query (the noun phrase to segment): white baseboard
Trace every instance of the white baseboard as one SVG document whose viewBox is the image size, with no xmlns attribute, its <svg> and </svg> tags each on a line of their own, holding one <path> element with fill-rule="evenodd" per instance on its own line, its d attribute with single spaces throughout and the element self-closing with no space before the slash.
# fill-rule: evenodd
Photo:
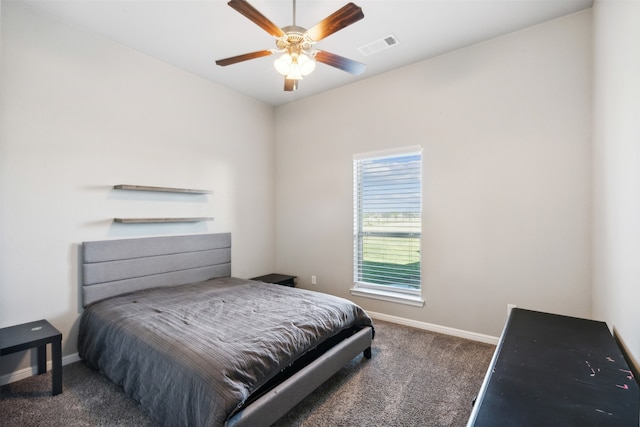
<svg viewBox="0 0 640 427">
<path fill-rule="evenodd" d="M 499 337 L 492 336 L 471 332 L 453 328 L 422 322 L 375 312 L 367 311 L 367 312 L 372 318 L 380 320 L 430 331 L 458 337 L 495 345 L 499 342 Z"/>
<path fill-rule="evenodd" d="M 33 376 L 37 374 L 37 365 L 24 368 L 12 373 L 7 374 L 0 376 L 0 385 L 4 385 L 27 378 Z M 81 360 L 77 352 L 71 355 L 63 356 L 62 359 L 62 366 L 67 365 Z M 52 368 L 52 363 L 49 359 L 47 362 L 47 371 L 50 371 Z"/>
</svg>

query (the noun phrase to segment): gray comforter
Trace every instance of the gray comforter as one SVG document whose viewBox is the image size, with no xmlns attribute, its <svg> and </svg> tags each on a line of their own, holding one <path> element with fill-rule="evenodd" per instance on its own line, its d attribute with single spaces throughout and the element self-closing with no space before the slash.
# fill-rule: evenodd
<svg viewBox="0 0 640 427">
<path fill-rule="evenodd" d="M 342 330 L 351 326 L 371 325 L 371 320 L 362 309 L 347 300 L 315 292 L 233 278 L 221 278 L 195 284 L 146 290 L 112 298 L 93 304 L 84 311 L 81 319 L 78 344 L 80 356 L 92 367 L 99 370 L 145 407 L 153 419 L 163 425 L 182 426 L 190 425 L 207 426 L 223 425 L 227 418 L 249 398 L 250 394 L 307 351 Z"/>
</svg>

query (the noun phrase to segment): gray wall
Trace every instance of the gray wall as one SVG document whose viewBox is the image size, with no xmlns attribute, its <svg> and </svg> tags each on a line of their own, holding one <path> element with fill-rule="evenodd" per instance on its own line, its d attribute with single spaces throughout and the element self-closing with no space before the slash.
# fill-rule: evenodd
<svg viewBox="0 0 640 427">
<path fill-rule="evenodd" d="M 274 269 L 274 112 L 273 108 L 105 39 L 42 16 L 15 2 L 2 2 L 2 87 L 0 129 L 1 144 L 0 169 L 0 326 L 5 326 L 46 318 L 63 332 L 63 355 L 76 353 L 76 332 L 79 313 L 78 246 L 82 241 L 116 238 L 225 231 L 233 233 L 233 274 L 246 277 L 269 272 Z M 112 217 L 152 217 L 213 216 L 215 221 L 195 224 L 125 225 L 112 223 Z M 111 189 L 115 183 L 210 189 L 215 194 L 197 196 L 119 191 Z M 2 372 L 12 372 L 19 363 L 3 357 Z M 250 115 L 252 126 L 246 126 L 246 117 Z"/>
<path fill-rule="evenodd" d="M 279 271 L 298 275 L 300 286 L 354 299 L 369 311 L 498 337 L 505 321 L 507 302 L 538 310 L 588 317 L 591 313 L 590 253 L 591 91 L 591 11 L 587 10 L 319 95 L 276 108 L 277 166 L 276 176 L 277 264 Z M 425 307 L 421 308 L 351 296 L 348 289 L 353 285 L 352 250 L 352 155 L 358 153 L 414 145 L 423 145 L 424 203 L 422 260 Z M 317 275 L 317 286 L 310 285 L 310 275 Z"/>
<path fill-rule="evenodd" d="M 595 1 L 593 44 L 591 37 L 592 11 L 582 12 L 275 109 L 118 45 L 42 16 L 12 2 L 2 2 L 2 56 L 0 114 L 0 326 L 42 318 L 49 318 L 64 334 L 64 355 L 73 355 L 79 309 L 77 248 L 80 241 L 137 236 L 232 231 L 234 240 L 234 275 L 249 276 L 274 270 L 298 275 L 301 286 L 352 298 L 368 310 L 412 320 L 497 336 L 505 320 L 507 302 L 534 309 L 607 320 L 621 335 L 638 359 L 638 293 L 638 150 L 636 110 L 638 65 L 633 56 L 640 15 L 632 2 Z M 424 309 L 350 296 L 352 282 L 352 210 L 351 160 L 354 153 L 421 144 L 424 149 Z M 208 188 L 216 194 L 189 199 L 168 195 L 143 195 L 113 191 L 110 186 L 122 183 Z M 113 216 L 215 216 L 215 222 L 188 225 L 116 226 L 110 220 Z M 34 361 L 3 358 L 2 374 Z M 245 116 L 251 115 L 253 127 L 245 127 Z M 310 285 L 310 275 L 317 275 L 318 285 Z"/>
<path fill-rule="evenodd" d="M 593 298 L 594 316 L 608 321 L 635 359 L 636 368 L 640 369 L 640 122 L 640 57 L 638 47 L 640 36 L 640 2 L 610 1 L 596 1 L 593 9 L 594 21 L 594 157 L 594 226 L 593 241 L 594 253 Z"/>
</svg>

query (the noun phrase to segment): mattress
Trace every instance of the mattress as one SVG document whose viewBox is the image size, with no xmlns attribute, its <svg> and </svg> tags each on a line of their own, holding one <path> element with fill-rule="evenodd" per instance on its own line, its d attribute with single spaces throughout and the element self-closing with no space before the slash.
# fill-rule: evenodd
<svg viewBox="0 0 640 427">
<path fill-rule="evenodd" d="M 371 319 L 362 309 L 348 300 L 312 291 L 228 277 L 187 285 L 143 290 L 103 300 L 87 307 L 81 317 L 78 346 L 80 357 L 124 389 L 125 393 L 141 403 L 152 419 L 162 425 L 195 425 L 220 426 L 253 397 L 254 393 L 289 366 L 312 350 L 346 330 L 353 330 L 372 325 Z"/>
</svg>

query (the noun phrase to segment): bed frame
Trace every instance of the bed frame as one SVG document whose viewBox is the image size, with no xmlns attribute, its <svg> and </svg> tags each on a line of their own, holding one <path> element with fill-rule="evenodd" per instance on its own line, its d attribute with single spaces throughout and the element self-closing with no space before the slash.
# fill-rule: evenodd
<svg viewBox="0 0 640 427">
<path fill-rule="evenodd" d="M 180 285 L 203 281 L 214 278 L 231 276 L 231 233 L 218 233 L 178 236 L 171 236 L 84 242 L 82 246 L 82 286 L 84 306 L 103 299 L 130 292 L 155 287 Z M 362 352 L 366 358 L 370 358 L 373 329 L 366 327 L 331 347 L 316 358 L 272 388 L 227 420 L 226 426 L 250 426 L 271 425 L 355 357 Z"/>
</svg>

